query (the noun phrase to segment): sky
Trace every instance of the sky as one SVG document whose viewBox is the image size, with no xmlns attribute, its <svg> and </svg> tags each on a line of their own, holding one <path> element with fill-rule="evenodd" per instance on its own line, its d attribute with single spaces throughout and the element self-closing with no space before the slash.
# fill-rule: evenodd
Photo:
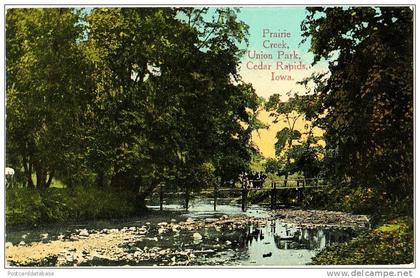
<svg viewBox="0 0 420 278">
<path fill-rule="evenodd" d="M 258 95 L 268 99 L 269 96 L 275 93 L 280 93 L 286 99 L 285 94 L 290 91 L 303 93 L 304 87 L 295 83 L 308 76 L 314 71 L 326 71 L 326 64 L 322 63 L 314 67 L 310 66 L 314 56 L 309 52 L 310 44 L 309 40 L 300 45 L 302 39 L 300 27 L 302 21 L 306 15 L 305 7 L 284 7 L 243 7 L 237 17 L 249 26 L 249 44 L 247 51 L 251 51 L 251 56 L 246 54 L 242 59 L 240 69 L 240 73 L 244 81 L 252 83 Z M 277 62 L 285 64 L 299 64 L 300 62 L 305 65 L 305 69 L 301 70 L 285 70 L 283 67 L 277 68 Z M 255 50 L 258 53 L 271 54 L 273 59 L 255 59 L 252 54 Z M 290 36 L 285 38 L 274 37 L 270 37 L 268 32 L 275 33 L 290 33 Z M 262 62 L 267 65 L 271 65 L 270 69 L 253 69 L 252 67 Z M 274 43 L 281 44 L 283 41 L 288 46 L 287 50 L 282 44 L 282 48 L 270 48 L 270 43 Z M 279 80 L 273 79 L 273 71 L 275 76 L 284 76 Z M 279 50 L 284 55 L 277 57 Z M 296 53 L 299 57 L 291 55 L 286 54 Z M 285 76 L 290 76 L 292 80 L 288 80 Z M 288 56 L 293 56 L 294 59 L 288 59 Z"/>
<path fill-rule="evenodd" d="M 250 7 L 242 8 L 238 18 L 246 23 L 249 27 L 249 44 L 247 51 L 272 55 L 272 59 L 259 59 L 247 54 L 242 58 L 240 68 L 240 73 L 244 81 L 252 84 L 258 95 L 268 99 L 270 95 L 277 93 L 281 95 L 283 101 L 287 100 L 286 93 L 290 91 L 302 94 L 306 91 L 303 86 L 295 83 L 309 76 L 312 72 L 317 71 L 323 72 L 327 70 L 327 64 L 322 62 L 313 67 L 310 66 L 313 60 L 313 55 L 309 52 L 310 44 L 309 40 L 302 44 L 301 27 L 301 23 L 307 14 L 304 7 L 284 7 Z M 258 116 L 259 120 L 268 125 L 268 129 L 263 129 L 253 132 L 252 139 L 264 157 L 275 157 L 275 150 L 274 146 L 277 132 L 286 126 L 284 122 L 280 121 L 275 124 L 272 123 L 273 119 L 267 111 L 262 110 Z M 278 62 L 283 63 L 297 64 L 301 63 L 305 65 L 304 70 L 297 70 L 289 71 L 276 67 Z M 254 66 L 262 62 L 266 65 L 271 65 L 269 69 L 255 69 L 247 63 L 251 62 Z M 292 80 L 273 80 L 272 76 L 273 72 L 277 75 L 285 76 L 290 75 Z M 287 37 L 281 38 L 274 36 L 269 37 L 269 32 L 274 33 L 291 33 Z M 302 119 L 296 123 L 296 128 L 303 131 L 306 122 Z M 282 48 L 266 48 L 271 43 L 279 43 Z M 284 54 L 292 53 L 296 53 L 298 56 L 293 55 L 277 57 L 279 51 L 283 51 Z M 314 131 L 316 136 L 322 135 L 322 130 L 317 129 Z M 285 48 L 282 42 L 286 43 L 289 48 Z"/>
</svg>

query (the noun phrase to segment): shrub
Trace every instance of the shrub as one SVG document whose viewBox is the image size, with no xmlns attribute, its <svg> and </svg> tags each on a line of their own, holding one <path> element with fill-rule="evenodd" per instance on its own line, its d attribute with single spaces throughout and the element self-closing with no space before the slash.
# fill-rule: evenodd
<svg viewBox="0 0 420 278">
<path fill-rule="evenodd" d="M 321 265 L 359 265 L 382 264 L 408 264 L 413 262 L 414 256 L 414 239 L 412 219 L 405 218 L 392 221 L 377 228 L 367 233 L 361 235 L 350 241 L 328 247 L 322 251 L 312 259 L 312 264 Z"/>
<path fill-rule="evenodd" d="M 121 192 L 108 189 L 93 187 L 76 187 L 71 189 L 65 188 L 52 188 L 42 191 L 26 188 L 11 188 L 6 190 L 6 225 L 30 225 L 42 223 L 58 223 L 68 221 L 90 220 L 116 218 L 124 218 L 132 216 L 138 213 L 135 195 L 130 192 Z"/>
<path fill-rule="evenodd" d="M 34 224 L 39 222 L 42 217 L 42 212 L 45 211 L 44 204 L 42 201 L 41 195 L 38 191 L 25 188 L 15 188 L 11 189 L 7 189 L 6 198 L 6 223 L 14 225 L 23 224 Z"/>
</svg>

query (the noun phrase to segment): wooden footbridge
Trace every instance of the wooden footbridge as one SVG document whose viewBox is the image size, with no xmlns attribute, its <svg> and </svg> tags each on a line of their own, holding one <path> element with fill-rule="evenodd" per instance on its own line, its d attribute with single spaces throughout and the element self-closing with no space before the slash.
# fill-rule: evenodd
<svg viewBox="0 0 420 278">
<path fill-rule="evenodd" d="M 324 180 L 319 178 L 299 178 L 297 179 L 288 179 L 280 180 L 270 179 L 264 182 L 271 184 L 271 188 L 266 186 L 262 188 L 242 186 L 242 188 L 234 187 L 236 188 L 220 188 L 216 186 L 211 190 L 204 190 L 199 192 L 202 194 L 208 194 L 213 196 L 214 211 L 217 211 L 217 205 L 218 197 L 223 193 L 229 192 L 232 193 L 241 193 L 241 207 L 244 212 L 247 210 L 249 202 L 249 192 L 270 192 L 270 208 L 275 209 L 278 204 L 279 195 L 292 191 L 295 195 L 298 203 L 302 203 L 304 199 L 304 193 L 306 189 L 315 188 L 322 188 L 327 186 Z M 187 188 L 184 192 L 165 192 L 165 186 L 161 184 L 158 189 L 160 208 L 161 212 L 164 208 L 164 200 L 165 196 L 176 195 L 184 195 L 185 201 L 184 206 L 186 210 L 188 210 L 190 198 L 190 193 Z M 250 184 L 253 184 L 253 180 L 249 180 Z"/>
</svg>

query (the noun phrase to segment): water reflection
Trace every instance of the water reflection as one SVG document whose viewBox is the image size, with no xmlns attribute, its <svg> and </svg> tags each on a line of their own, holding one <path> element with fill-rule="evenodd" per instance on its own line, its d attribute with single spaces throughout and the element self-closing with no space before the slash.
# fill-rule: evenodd
<svg viewBox="0 0 420 278">
<path fill-rule="evenodd" d="M 328 229 L 314 228 L 310 229 L 304 228 L 300 228 L 296 226 L 275 221 L 268 221 L 266 225 L 258 226 L 249 226 L 246 230 L 241 238 L 240 244 L 243 251 L 241 258 L 241 264 L 246 265 L 299 265 L 309 263 L 315 254 L 324 248 L 338 242 L 343 242 L 350 239 L 356 235 L 350 230 Z"/>
</svg>

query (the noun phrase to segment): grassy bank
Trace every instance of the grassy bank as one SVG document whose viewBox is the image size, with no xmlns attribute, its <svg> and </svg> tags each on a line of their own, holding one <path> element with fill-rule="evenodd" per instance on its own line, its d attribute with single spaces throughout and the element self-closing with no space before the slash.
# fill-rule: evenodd
<svg viewBox="0 0 420 278">
<path fill-rule="evenodd" d="M 319 265 L 359 265 L 382 264 L 408 264 L 413 262 L 414 250 L 413 218 L 405 215 L 410 215 L 412 201 L 408 200 L 391 201 L 389 197 L 371 188 L 345 188 L 329 187 L 322 190 L 315 189 L 307 192 L 304 199 L 303 208 L 308 209 L 321 209 L 350 212 L 356 214 L 365 214 L 370 216 L 372 227 L 374 229 L 359 236 L 348 242 L 343 243 L 328 247 L 313 258 L 312 264 Z"/>
<path fill-rule="evenodd" d="M 356 265 L 391 264 L 409 264 L 413 262 L 414 256 L 414 244 L 413 219 L 410 215 L 412 200 L 390 200 L 389 196 L 370 188 L 351 188 L 330 186 L 323 188 L 305 188 L 303 202 L 299 204 L 293 191 L 285 192 L 276 198 L 279 203 L 287 205 L 297 205 L 305 209 L 313 209 L 348 212 L 355 214 L 364 214 L 370 217 L 373 229 L 358 236 L 348 242 L 333 245 L 323 250 L 313 258 L 312 265 Z M 254 203 L 270 203 L 270 191 L 257 191 L 249 193 L 249 202 Z"/>
<path fill-rule="evenodd" d="M 62 223 L 70 221 L 78 221 L 129 217 L 138 214 L 140 206 L 135 202 L 135 194 L 128 192 L 121 192 L 109 189 L 92 187 L 60 188 L 52 188 L 42 191 L 26 188 L 11 188 L 6 190 L 6 224 L 14 226 L 17 225 L 28 225 L 52 223 Z"/>
<path fill-rule="evenodd" d="M 319 265 L 377 265 L 400 264 L 408 264 L 413 262 L 414 258 L 414 245 L 413 224 L 411 219 L 398 219 L 382 225 L 365 234 L 359 236 L 348 242 L 331 246 L 323 250 L 312 260 L 312 264 Z"/>
</svg>

